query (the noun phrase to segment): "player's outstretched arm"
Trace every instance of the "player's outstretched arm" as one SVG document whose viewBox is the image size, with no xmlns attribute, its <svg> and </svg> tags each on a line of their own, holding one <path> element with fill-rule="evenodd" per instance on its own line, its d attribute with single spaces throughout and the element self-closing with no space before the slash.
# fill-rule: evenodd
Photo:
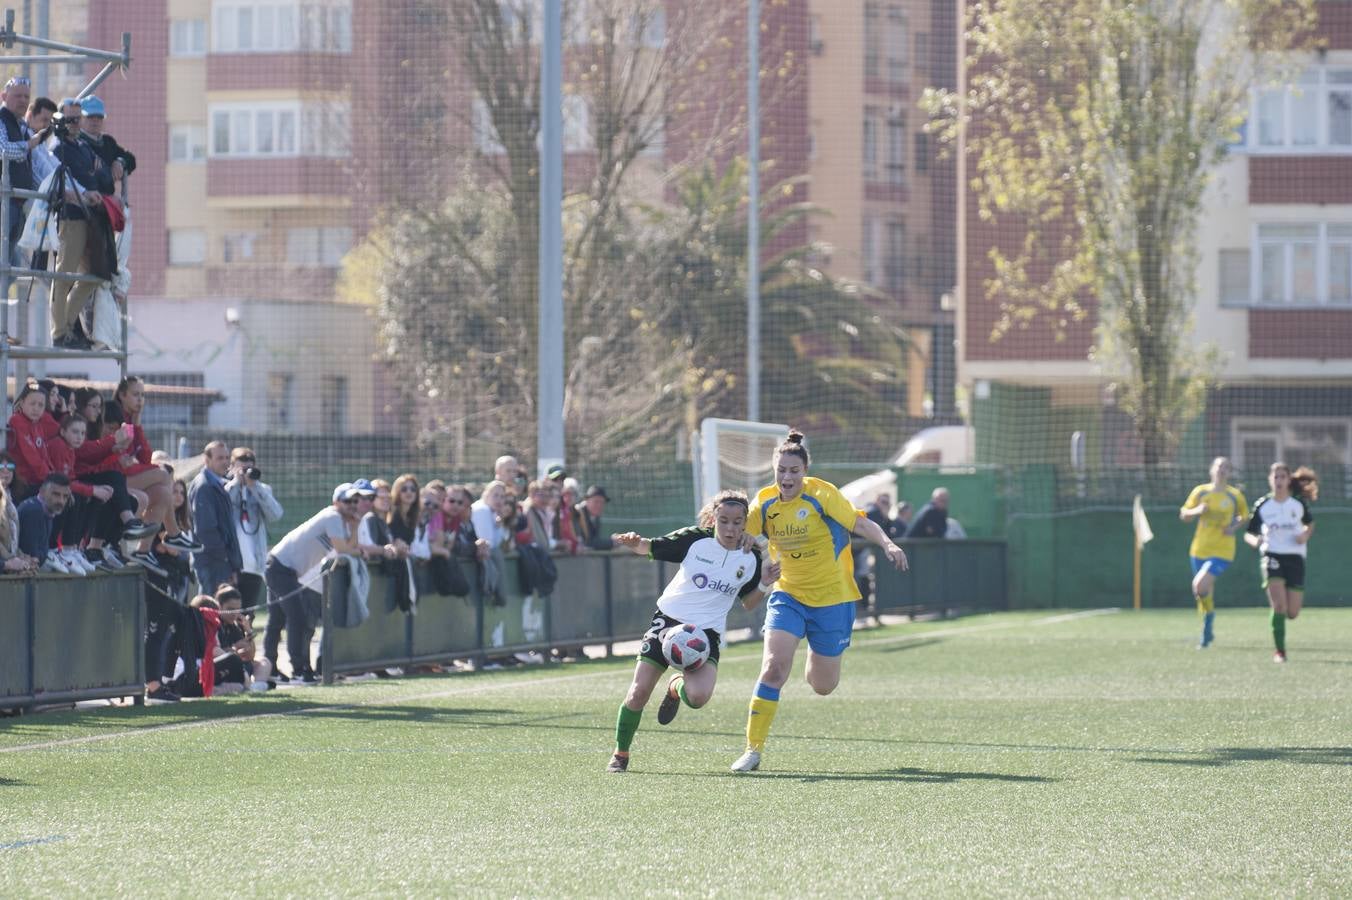
<svg viewBox="0 0 1352 900">
<path fill-rule="evenodd" d="M 865 516 L 861 515 L 856 517 L 853 533 L 877 545 L 883 549 L 888 560 L 894 567 L 901 571 L 906 571 L 910 567 L 904 550 L 892 541 L 877 523 Z"/>
<path fill-rule="evenodd" d="M 651 548 L 651 541 L 634 532 L 628 532 L 617 534 L 612 534 L 611 538 L 615 545 L 624 547 L 639 555 L 647 555 Z"/>
</svg>

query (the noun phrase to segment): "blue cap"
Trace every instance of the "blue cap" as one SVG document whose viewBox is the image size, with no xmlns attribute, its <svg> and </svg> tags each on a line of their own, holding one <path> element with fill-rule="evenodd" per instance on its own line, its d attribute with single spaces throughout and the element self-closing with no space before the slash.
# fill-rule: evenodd
<svg viewBox="0 0 1352 900">
<path fill-rule="evenodd" d="M 377 492 L 371 481 L 362 477 L 352 483 L 352 489 L 358 494 L 362 494 L 371 496 L 375 496 Z"/>
<path fill-rule="evenodd" d="M 103 101 L 96 96 L 91 95 L 78 102 L 81 104 L 83 115 L 87 117 L 90 116 L 105 117 L 105 109 Z"/>
</svg>

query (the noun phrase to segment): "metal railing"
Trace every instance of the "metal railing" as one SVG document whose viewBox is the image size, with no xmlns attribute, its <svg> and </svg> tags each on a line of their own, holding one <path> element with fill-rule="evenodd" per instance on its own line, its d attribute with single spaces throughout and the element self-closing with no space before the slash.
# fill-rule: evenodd
<svg viewBox="0 0 1352 900">
<path fill-rule="evenodd" d="M 16 278 L 29 278 L 31 286 L 39 280 L 92 283 L 99 287 L 111 287 L 109 280 L 92 275 L 38 270 L 13 265 L 14 248 L 9 241 L 13 199 L 34 200 L 46 198 L 39 191 L 15 188 L 12 183 L 9 160 L 0 161 L 0 274 L 0 298 L 4 305 L 4 313 L 0 320 L 0 370 L 7 378 L 11 360 L 54 359 L 113 360 L 118 361 L 121 378 L 126 376 L 129 332 L 126 302 L 119 303 L 121 340 L 119 348 L 104 350 L 81 350 L 52 347 L 49 341 L 40 340 L 37 346 L 11 346 L 10 292 Z M 4 26 L 0 30 L 0 46 L 8 50 L 17 45 L 68 52 L 67 56 L 39 55 L 0 55 L 0 63 L 46 65 L 77 61 L 103 63 L 102 69 L 75 97 L 81 100 L 87 97 L 114 72 L 130 68 L 131 33 L 123 33 L 121 51 L 111 51 L 89 48 L 16 32 L 14 9 L 6 9 Z M 25 340 L 28 336 L 28 307 L 25 299 L 18 302 L 18 327 Z M 16 391 L 27 376 L 26 365 L 21 364 L 15 371 Z M 125 206 L 128 198 L 127 179 L 123 176 L 120 195 Z"/>
</svg>

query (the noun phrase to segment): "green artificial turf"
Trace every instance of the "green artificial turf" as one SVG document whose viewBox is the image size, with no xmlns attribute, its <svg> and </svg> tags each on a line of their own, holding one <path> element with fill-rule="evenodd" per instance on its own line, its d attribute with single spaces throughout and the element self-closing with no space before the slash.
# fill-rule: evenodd
<svg viewBox="0 0 1352 900">
<path fill-rule="evenodd" d="M 638 895 L 765 896 L 1352 896 L 1352 610 L 1309 609 L 1288 631 L 1289 664 L 1273 665 L 1265 610 L 1220 611 L 1215 647 L 1194 651 L 1196 618 L 1180 611 L 1086 615 L 1011 613 L 856 632 L 837 693 L 818 698 L 801 680 L 802 654 L 783 695 L 761 772 L 747 777 L 727 772 L 742 748 L 746 705 L 758 668 L 758 646 L 726 647 L 718 691 L 710 705 L 658 727 L 654 699 L 638 734 L 629 774 L 605 775 L 618 707 L 633 666 L 621 660 L 487 674 L 421 677 L 146 708 L 105 708 L 29 716 L 0 722 L 0 895 L 270 896 L 407 895 L 628 897 Z"/>
</svg>

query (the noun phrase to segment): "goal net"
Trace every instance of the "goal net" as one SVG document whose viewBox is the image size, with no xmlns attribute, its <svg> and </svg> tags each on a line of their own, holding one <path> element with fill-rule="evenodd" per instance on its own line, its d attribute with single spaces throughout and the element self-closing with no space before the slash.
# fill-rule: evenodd
<svg viewBox="0 0 1352 900">
<path fill-rule="evenodd" d="M 786 437 L 790 429 L 788 425 L 714 418 L 707 418 L 701 421 L 694 463 L 695 473 L 695 504 L 697 511 L 709 497 L 724 489 L 742 489 L 752 496 L 760 488 L 772 482 L 773 473 L 772 455 L 775 449 Z"/>
</svg>

